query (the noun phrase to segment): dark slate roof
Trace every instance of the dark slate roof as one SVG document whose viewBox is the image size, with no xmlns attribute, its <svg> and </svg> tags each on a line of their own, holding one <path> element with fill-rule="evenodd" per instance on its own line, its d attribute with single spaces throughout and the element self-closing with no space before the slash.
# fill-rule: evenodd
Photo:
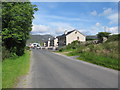
<svg viewBox="0 0 120 90">
<path fill-rule="evenodd" d="M 64 37 L 75 31 L 77 31 L 83 35 L 86 36 L 77 30 L 73 30 L 68 32 L 66 33 L 68 34 L 62 34 L 64 35 L 57 36 L 57 38 L 62 37 Z"/>
<path fill-rule="evenodd" d="M 66 36 L 71 33 L 75 31 L 76 30 L 72 30 L 72 31 L 67 32 Z"/>
</svg>

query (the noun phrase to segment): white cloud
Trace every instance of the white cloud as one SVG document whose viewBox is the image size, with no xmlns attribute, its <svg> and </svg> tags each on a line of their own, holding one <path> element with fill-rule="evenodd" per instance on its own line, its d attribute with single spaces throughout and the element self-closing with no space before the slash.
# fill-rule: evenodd
<svg viewBox="0 0 120 90">
<path fill-rule="evenodd" d="M 113 13 L 115 14 L 111 14 L 111 15 L 107 17 L 110 21 L 110 24 L 117 24 L 118 22 L 118 13 Z"/>
<path fill-rule="evenodd" d="M 104 10 L 103 14 L 106 15 L 112 13 L 112 8 L 107 8 L 109 9 Z"/>
<path fill-rule="evenodd" d="M 97 14 L 97 12 L 96 11 L 92 11 L 90 14 L 94 16 L 98 15 Z"/>
<path fill-rule="evenodd" d="M 65 30 L 66 29 L 62 27 L 58 27 L 55 31 L 56 34 L 63 34 Z"/>
<path fill-rule="evenodd" d="M 75 28 L 69 25 L 65 26 L 60 26 L 56 28 L 55 33 L 58 34 L 62 34 L 66 31 L 70 31 L 74 29 L 75 29 Z"/>
<path fill-rule="evenodd" d="M 85 29 L 79 29 L 78 32 L 79 30 L 82 34 L 87 35 L 89 35 L 90 31 L 89 33 L 89 30 Z"/>
<path fill-rule="evenodd" d="M 95 35 L 99 33 L 97 32 L 105 32 L 103 31 L 110 32 L 112 34 L 118 34 L 118 26 L 108 27 L 107 25 L 106 27 L 101 24 L 97 22 L 96 24 L 88 29 L 87 29 L 83 31 L 87 31 L 87 33 L 91 35 Z M 105 29 L 106 29 L 106 30 L 105 31 Z"/>
<path fill-rule="evenodd" d="M 48 25 L 33 25 L 31 33 L 34 34 L 49 34 L 49 33 L 53 35 L 58 35 L 63 34 L 65 30 L 70 31 L 76 28 L 73 27 L 73 26 L 68 23 L 60 22 L 49 22 Z"/>
<path fill-rule="evenodd" d="M 42 16 L 43 18 L 54 19 L 62 20 L 69 21 L 82 21 L 89 22 L 91 21 L 85 18 L 73 17 L 66 17 L 62 16 L 50 15 L 44 15 Z"/>
<path fill-rule="evenodd" d="M 49 25 L 53 28 L 55 29 L 53 29 L 56 34 L 63 34 L 65 30 L 69 31 L 75 29 L 73 26 L 68 23 L 60 22 L 50 22 Z"/>
<path fill-rule="evenodd" d="M 98 21 L 96 24 L 96 26 L 100 26 L 101 25 Z"/>
<path fill-rule="evenodd" d="M 47 32 L 50 28 L 49 26 L 43 25 L 33 25 L 32 29 L 32 33 L 43 33 Z"/>
<path fill-rule="evenodd" d="M 112 8 L 106 8 L 108 9 L 104 9 L 104 11 L 100 14 L 98 15 L 100 16 L 104 16 L 108 15 L 112 13 Z"/>
<path fill-rule="evenodd" d="M 113 34 L 118 34 L 118 27 L 116 26 L 114 27 L 107 27 L 107 32 L 109 32 Z"/>
</svg>

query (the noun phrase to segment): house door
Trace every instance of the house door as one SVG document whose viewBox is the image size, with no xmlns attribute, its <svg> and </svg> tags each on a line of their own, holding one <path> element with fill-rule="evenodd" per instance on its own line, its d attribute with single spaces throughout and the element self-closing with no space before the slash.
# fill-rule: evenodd
<svg viewBox="0 0 120 90">
<path fill-rule="evenodd" d="M 79 40 L 79 37 L 77 37 L 77 40 Z"/>
</svg>

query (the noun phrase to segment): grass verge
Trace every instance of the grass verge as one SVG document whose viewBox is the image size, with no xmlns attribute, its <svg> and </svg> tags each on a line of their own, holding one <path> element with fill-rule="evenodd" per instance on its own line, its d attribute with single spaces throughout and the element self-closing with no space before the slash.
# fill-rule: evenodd
<svg viewBox="0 0 120 90">
<path fill-rule="evenodd" d="M 95 64 L 109 68 L 117 70 L 120 70 L 120 67 L 118 65 L 118 59 L 113 58 L 109 57 L 105 56 L 107 57 L 101 55 L 97 55 L 97 54 L 90 52 L 86 52 L 82 53 L 70 52 L 72 53 L 68 53 L 67 56 L 75 56 L 75 55 L 79 56 L 77 59 L 89 62 Z"/>
<path fill-rule="evenodd" d="M 2 89 L 2 63 L 1 62 L 3 61 L 0 61 L 0 89 Z M 0 56 L 0 58 L 1 58 L 1 57 Z"/>
<path fill-rule="evenodd" d="M 11 58 L 4 60 L 2 64 L 2 88 L 13 88 L 18 81 L 18 78 L 23 75 L 26 75 L 29 70 L 30 62 L 30 51 L 26 51 L 24 55 L 19 57 Z"/>
</svg>

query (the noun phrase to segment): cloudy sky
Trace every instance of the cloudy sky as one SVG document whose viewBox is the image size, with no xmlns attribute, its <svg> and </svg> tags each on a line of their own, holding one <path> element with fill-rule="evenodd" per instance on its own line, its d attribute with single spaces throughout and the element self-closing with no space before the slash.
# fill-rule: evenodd
<svg viewBox="0 0 120 90">
<path fill-rule="evenodd" d="M 39 10 L 34 14 L 35 19 L 33 21 L 32 34 L 50 34 L 54 36 L 57 36 L 63 34 L 65 30 L 69 31 L 75 29 L 79 30 L 81 32 L 86 35 L 94 35 L 98 33 L 99 32 L 105 31 L 110 32 L 114 34 L 118 33 L 118 3 L 112 2 L 75 2 L 33 2 L 31 3 L 37 5 L 37 6 Z"/>
</svg>

